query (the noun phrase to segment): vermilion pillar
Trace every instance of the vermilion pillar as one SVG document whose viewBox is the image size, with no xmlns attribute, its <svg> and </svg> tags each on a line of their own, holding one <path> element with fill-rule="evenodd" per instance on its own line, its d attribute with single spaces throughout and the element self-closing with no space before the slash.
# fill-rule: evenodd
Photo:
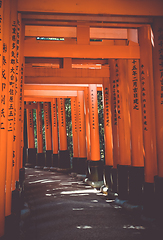
<svg viewBox="0 0 163 240">
<path fill-rule="evenodd" d="M 73 156 L 72 167 L 74 172 L 77 172 L 78 164 L 78 158 L 79 154 L 78 149 L 78 125 L 77 108 L 77 98 L 75 97 L 71 97 L 71 111 L 72 127 L 72 132 L 73 136 L 72 134 L 73 146 Z"/>
<path fill-rule="evenodd" d="M 155 101 L 156 121 L 156 137 L 157 149 L 158 171 L 158 175 L 155 179 L 155 193 L 156 197 L 157 215 L 162 219 L 160 219 L 162 222 L 163 208 L 162 204 L 163 200 L 163 149 L 162 145 L 163 139 L 163 18 L 161 17 L 157 17 L 154 21 L 153 27 L 154 41 L 153 55 L 154 77 Z"/>
<path fill-rule="evenodd" d="M 53 161 L 52 166 L 54 167 L 58 167 L 58 129 L 57 114 L 57 100 L 58 99 L 54 98 L 51 103 L 51 110 L 52 126 L 52 134 L 53 150 Z"/>
<path fill-rule="evenodd" d="M 113 192 L 117 192 L 117 165 L 119 162 L 119 140 L 118 121 L 118 106 L 119 100 L 117 97 L 118 94 L 117 90 L 119 91 L 117 88 L 119 79 L 119 75 L 117 67 L 117 64 L 115 59 L 109 59 L 110 72 L 110 76 L 111 94 L 111 100 L 112 118 L 112 125 L 113 143 L 113 167 L 111 170 L 111 189 Z"/>
<path fill-rule="evenodd" d="M 37 132 L 37 162 L 36 160 L 37 166 L 45 166 L 45 155 L 43 151 L 43 142 L 42 125 L 42 109 L 41 102 L 37 102 L 36 114 L 36 118 Z"/>
<path fill-rule="evenodd" d="M 6 117 L 8 122 L 7 125 L 7 159 L 6 180 L 6 190 L 5 213 L 6 217 L 11 215 L 12 197 L 12 190 L 16 188 L 12 189 L 12 177 L 14 177 L 14 183 L 15 181 L 15 173 L 13 176 L 13 168 L 15 164 L 12 159 L 15 159 L 15 154 L 13 141 L 14 133 L 14 128 L 15 106 L 15 86 L 16 80 L 15 82 L 16 62 L 15 60 L 16 56 L 16 46 L 14 48 L 14 44 L 16 45 L 17 33 L 17 1 L 15 0 L 10 3 L 8 7 L 10 8 L 11 6 L 10 13 L 10 22 L 9 39 L 10 43 L 9 44 L 9 78 L 5 80 L 8 85 L 8 98 L 6 98 L 6 102 L 8 106 L 8 113 Z"/>
<path fill-rule="evenodd" d="M 36 153 L 37 149 L 35 148 L 34 131 L 33 115 L 33 111 L 32 108 L 30 109 L 26 109 L 27 125 L 27 139 L 28 143 L 27 156 L 27 161 L 26 166 L 35 166 L 36 164 Z M 28 103 L 31 104 L 31 102 Z"/>
<path fill-rule="evenodd" d="M 144 149 L 143 136 L 142 115 L 141 94 L 141 87 L 139 71 L 139 60 L 134 59 L 132 60 L 128 60 L 128 78 L 130 97 L 130 107 L 131 129 L 131 165 L 132 165 L 129 169 L 129 192 L 130 200 L 133 202 L 137 203 L 142 201 L 142 189 L 144 181 Z"/>
<path fill-rule="evenodd" d="M 113 166 L 113 145 L 112 132 L 112 128 L 111 109 L 111 93 L 110 82 L 110 78 L 104 78 L 103 81 L 103 90 L 104 108 L 104 131 L 105 149 L 105 175 L 104 173 L 105 179 L 105 185 L 111 188 L 111 170 Z"/>
<path fill-rule="evenodd" d="M 129 100 L 129 86 L 128 82 L 127 65 L 127 60 L 117 60 L 115 61 L 116 65 L 116 71 L 117 75 L 116 79 L 117 91 L 117 116 L 118 120 L 119 140 L 119 144 L 120 156 L 118 168 L 118 189 L 119 197 L 122 198 L 126 199 L 128 196 L 128 173 L 129 167 L 131 164 L 131 137 L 130 133 L 131 129 L 130 123 L 131 123 L 130 117 Z"/>
<path fill-rule="evenodd" d="M 62 168 L 69 168 L 70 166 L 70 159 L 69 152 L 67 146 L 67 140 L 66 123 L 65 105 L 65 100 L 64 98 L 60 98 L 56 101 L 58 101 L 58 112 L 59 130 L 59 167 Z"/>
<path fill-rule="evenodd" d="M 8 83 L 9 67 L 9 35 L 10 29 L 9 31 L 10 15 L 10 8 L 7 6 L 10 4 L 9 0 L 5 1 L 3 0 L 2 3 L 0 10 L 1 20 L 1 24 L 0 22 L 1 27 L 0 38 L 1 39 L 0 44 L 0 48 L 1 53 L 0 60 L 2 70 L 1 85 L 0 94 L 1 92 L 1 103 L 0 108 L 1 106 L 0 127 L 0 152 L 1 158 L 0 179 L 0 196 L 1 194 L 0 201 L 0 236 L 1 238 L 4 234 L 5 224 L 5 189 L 6 167 L 6 163 L 7 135 L 7 104 L 5 100 L 6 98 L 7 100 L 8 92 L 8 86 L 9 85 L 5 83 Z M 4 57 L 5 61 L 1 61 Z M 3 43 L 2 41 L 3 38 Z"/>
<path fill-rule="evenodd" d="M 152 198 L 154 191 L 154 178 L 157 174 L 157 165 L 156 142 L 156 130 L 155 119 L 154 96 L 154 89 L 153 76 L 152 53 L 151 30 L 151 26 L 145 26 L 140 28 L 139 29 L 139 33 L 140 55 L 140 77 L 141 81 L 142 99 L 143 121 L 144 144 L 145 152 L 145 182 L 144 187 L 145 207 L 147 207 L 147 213 L 153 204 Z"/>
<path fill-rule="evenodd" d="M 50 107 L 50 103 L 46 102 L 43 103 L 44 114 L 44 118 L 45 132 L 45 137 L 46 153 L 46 167 L 51 167 L 52 165 L 52 152 L 53 154 L 52 147 L 52 139 L 51 122 Z"/>
<path fill-rule="evenodd" d="M 85 106 L 85 114 L 86 130 L 86 142 L 87 156 L 87 160 L 90 160 L 90 123 L 89 108 L 89 88 L 87 88 L 84 90 L 84 94 L 85 102 L 84 100 Z"/>
<path fill-rule="evenodd" d="M 18 71 L 18 74 L 19 78 L 16 83 L 17 83 L 18 89 L 18 106 L 19 106 L 17 110 L 17 126 L 18 124 L 17 133 L 17 156 L 16 175 L 16 180 L 18 184 L 19 182 L 19 187 L 22 191 L 24 188 L 25 170 L 24 166 L 26 161 L 26 151 L 22 151 L 27 149 L 22 148 L 24 147 L 24 90 L 23 92 L 24 86 L 24 71 L 25 59 L 23 54 L 24 38 L 25 27 L 23 23 L 22 25 L 21 19 L 21 15 L 22 14 L 18 13 L 17 26 L 17 52 L 16 67 L 16 71 Z M 34 156 L 36 152 L 36 149 L 32 151 L 34 151 Z"/>
<path fill-rule="evenodd" d="M 102 181 L 103 179 L 103 163 L 100 159 L 100 151 L 99 134 L 98 117 L 98 113 L 97 94 L 97 88 L 96 84 L 90 84 L 89 87 L 89 101 L 90 119 L 90 134 L 91 152 L 91 160 L 88 161 L 88 179 L 91 181 L 95 182 Z"/>
<path fill-rule="evenodd" d="M 86 154 L 86 141 L 85 124 L 84 106 L 84 92 L 82 91 L 78 91 L 77 94 L 77 104 L 78 122 L 78 149 L 79 153 L 78 158 L 78 173 L 85 174 L 86 172 L 86 159 L 87 161 Z"/>
</svg>

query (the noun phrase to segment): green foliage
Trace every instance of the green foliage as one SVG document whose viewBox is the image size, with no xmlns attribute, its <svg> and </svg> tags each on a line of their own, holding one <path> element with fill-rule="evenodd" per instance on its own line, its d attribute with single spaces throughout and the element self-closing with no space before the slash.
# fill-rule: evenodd
<svg viewBox="0 0 163 240">
<path fill-rule="evenodd" d="M 65 104 L 66 120 L 66 124 L 67 138 L 67 142 L 68 148 L 70 155 L 70 157 L 73 157 L 73 149 L 72 134 L 72 128 L 71 113 L 71 100 L 70 98 L 66 98 L 65 100 Z"/>
<path fill-rule="evenodd" d="M 104 159 L 104 152 L 105 154 L 104 147 L 104 127 L 103 112 L 103 100 L 102 91 L 98 91 L 97 93 L 98 107 L 98 113 L 99 129 L 99 135 L 100 145 L 100 149 L 101 159 Z"/>
</svg>

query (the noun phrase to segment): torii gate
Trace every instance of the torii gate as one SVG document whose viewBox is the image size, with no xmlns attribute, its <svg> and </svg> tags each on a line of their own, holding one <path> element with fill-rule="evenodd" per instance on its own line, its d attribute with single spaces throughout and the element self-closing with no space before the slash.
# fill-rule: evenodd
<svg viewBox="0 0 163 240">
<path fill-rule="evenodd" d="M 163 150 L 162 146 L 163 138 L 162 130 L 163 124 L 163 93 L 162 46 L 163 24 L 162 13 L 163 5 L 162 1 L 146 1 L 141 2 L 127 1 L 100 1 L 94 4 L 90 1 L 84 2 L 79 0 L 80 5 L 74 5 L 73 1 L 54 1 L 50 0 L 44 1 L 30 0 L 26 1 L 16 0 L 1 0 L 0 5 L 0 44 L 1 52 L 0 59 L 1 73 L 0 106 L 1 110 L 0 147 L 1 158 L 0 177 L 0 237 L 4 235 L 6 217 L 6 227 L 15 208 L 11 209 L 13 201 L 12 196 L 23 189 L 23 177 L 24 173 L 23 162 L 23 151 L 24 93 L 30 91 L 35 95 L 31 99 L 41 93 L 36 101 L 41 101 L 46 93 L 46 89 L 30 89 L 24 89 L 24 84 L 91 84 L 86 94 L 86 99 L 90 99 L 90 109 L 91 126 L 94 134 L 94 127 L 97 123 L 96 88 L 95 84 L 103 84 L 104 93 L 105 137 L 105 142 L 109 156 L 105 170 L 106 176 L 106 184 L 111 183 L 112 190 L 118 191 L 120 198 L 128 198 L 128 183 L 130 187 L 129 198 L 135 198 L 134 190 L 140 197 L 142 183 L 144 177 L 144 195 L 146 202 L 145 208 L 150 209 L 152 205 L 151 196 L 156 195 L 157 204 L 160 208 L 158 212 L 162 213 L 163 189 Z M 95 176 L 101 175 L 101 163 L 98 155 L 99 165 L 95 163 L 94 159 L 89 159 L 88 167 L 96 172 Z M 82 64 L 98 64 L 102 65 L 101 69 L 72 69 Z M 49 41 L 41 40 L 41 37 L 64 38 L 64 41 Z M 87 175 L 91 181 L 102 180 L 94 178 L 94 174 Z M 92 139 L 93 150 L 97 143 Z M 108 72 L 107 63 L 110 67 L 110 78 Z M 118 173 L 118 190 L 116 183 Z M 58 91 L 57 88 L 47 91 Z M 91 41 L 98 38 L 99 42 Z M 75 91 L 73 87 L 68 91 Z M 57 69 L 53 68 L 57 64 Z M 137 178 L 138 174 L 142 178 Z M 128 173 L 130 177 L 128 182 Z"/>
</svg>

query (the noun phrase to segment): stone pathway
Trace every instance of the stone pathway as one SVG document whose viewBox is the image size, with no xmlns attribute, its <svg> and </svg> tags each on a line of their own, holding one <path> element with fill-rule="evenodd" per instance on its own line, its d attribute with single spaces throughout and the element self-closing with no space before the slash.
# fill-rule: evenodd
<svg viewBox="0 0 163 240">
<path fill-rule="evenodd" d="M 130 240 L 163 239 L 159 237 L 160 231 L 152 221 L 144 221 L 141 217 L 139 213 L 131 213 L 119 206 L 112 200 L 98 190 L 94 189 L 83 182 L 67 174 L 26 168 L 25 193 L 25 202 L 29 205 L 30 213 L 26 218 L 21 221 L 21 240 L 92 240 Z"/>
</svg>

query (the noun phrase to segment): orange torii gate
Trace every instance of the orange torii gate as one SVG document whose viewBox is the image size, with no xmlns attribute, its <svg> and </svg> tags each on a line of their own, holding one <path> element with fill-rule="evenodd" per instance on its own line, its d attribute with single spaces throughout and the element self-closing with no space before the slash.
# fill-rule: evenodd
<svg viewBox="0 0 163 240">
<path fill-rule="evenodd" d="M 62 0 L 56 3 L 52 0 L 43 1 L 33 0 L 24 1 L 18 0 L 1 0 L 0 5 L 0 47 L 1 51 L 0 60 L 0 65 L 2 72 L 0 80 L 1 86 L 0 90 L 1 96 L 0 105 L 1 109 L 0 148 L 1 157 L 0 180 L 0 237 L 4 235 L 5 224 L 8 234 L 16 226 L 15 222 L 9 225 L 12 213 L 15 217 L 15 208 L 11 209 L 11 203 L 15 203 L 15 196 L 22 191 L 22 184 L 24 171 L 23 166 L 23 130 L 24 94 L 28 93 L 29 89 L 24 89 L 24 72 L 25 74 L 25 83 L 32 84 L 38 84 L 39 92 L 35 89 L 31 90 L 33 95 L 26 97 L 26 101 L 42 101 L 51 102 L 52 98 L 48 94 L 59 96 L 59 88 L 46 90 L 42 88 L 41 84 L 92 84 L 93 105 L 88 106 L 88 89 L 75 89 L 71 86 L 63 91 L 63 98 L 73 92 L 73 98 L 77 96 L 77 91 L 84 91 L 85 95 L 86 133 L 87 145 L 87 155 L 90 180 L 101 180 L 102 167 L 99 155 L 94 157 L 91 146 L 98 148 L 98 137 L 96 143 L 93 142 L 93 134 L 99 135 L 93 128 L 93 124 L 97 124 L 97 111 L 93 108 L 96 103 L 96 94 L 93 84 L 103 84 L 104 79 L 109 79 L 108 69 L 102 66 L 109 63 L 110 68 L 110 97 L 105 91 L 104 109 L 105 125 L 110 115 L 110 128 L 105 127 L 105 144 L 109 146 L 106 150 L 106 164 L 109 170 L 105 169 L 105 173 L 112 190 L 118 192 L 122 198 L 128 198 L 132 201 L 138 196 L 137 201 L 141 201 L 142 189 L 142 183 L 144 190 L 143 194 L 145 201 L 145 208 L 146 212 L 153 209 L 154 195 L 156 196 L 157 214 L 162 215 L 163 187 L 162 128 L 162 101 L 163 97 L 162 44 L 163 25 L 162 12 L 163 5 L 162 1 L 141 1 L 137 3 L 128 0 L 120 2 L 116 0 L 111 2 L 102 0 L 95 5 L 92 0 L 85 3 L 80 0 L 78 5 L 74 5 L 73 1 Z M 66 38 L 61 42 L 36 40 L 37 36 L 48 37 L 59 37 Z M 100 62 L 101 69 L 77 69 L 81 64 L 94 66 Z M 32 137 L 29 146 L 34 149 Z M 91 41 L 97 38 L 100 42 Z M 52 153 L 56 154 L 57 148 Z M 107 80 L 104 84 L 109 84 Z M 31 163 L 35 165 L 35 160 Z M 89 118 L 91 119 L 89 127 Z M 31 111 L 32 107 L 27 110 Z M 110 109 L 106 106 L 110 105 Z"/>
</svg>

